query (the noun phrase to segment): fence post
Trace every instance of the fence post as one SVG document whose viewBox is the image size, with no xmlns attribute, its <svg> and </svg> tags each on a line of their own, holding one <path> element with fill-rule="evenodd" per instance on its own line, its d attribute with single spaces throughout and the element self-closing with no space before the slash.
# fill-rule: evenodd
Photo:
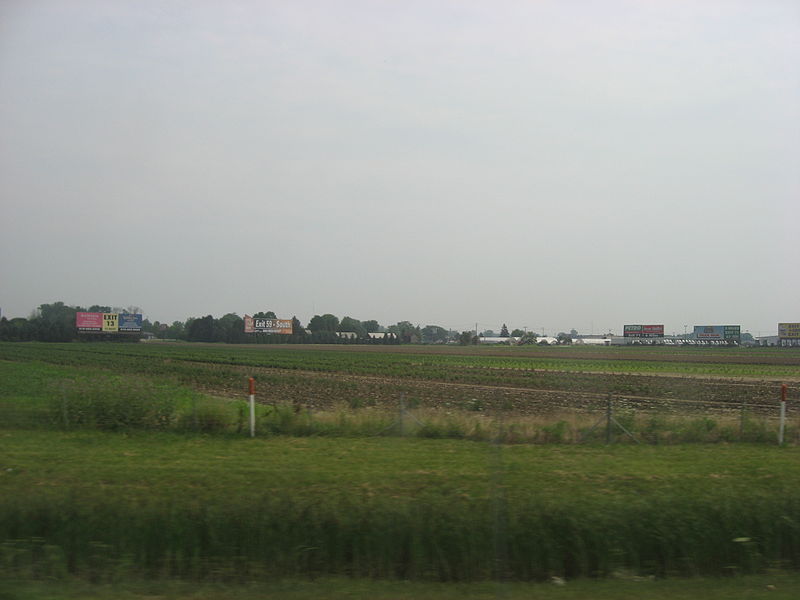
<svg viewBox="0 0 800 600">
<path fill-rule="evenodd" d="M 785 423 L 786 409 L 786 405 L 787 385 L 782 383 L 781 388 L 780 415 L 780 421 L 778 439 L 778 444 L 783 446 L 784 438 Z"/>
<path fill-rule="evenodd" d="M 255 381 L 254 377 L 249 377 L 249 396 L 250 418 L 250 437 L 255 437 Z"/>
<path fill-rule="evenodd" d="M 739 441 L 742 441 L 744 436 L 745 414 L 745 400 L 743 399 L 741 403 L 740 409 L 739 432 Z"/>
<path fill-rule="evenodd" d="M 401 392 L 400 401 L 399 414 L 398 427 L 400 437 L 404 436 L 405 430 L 404 424 L 405 418 L 405 394 Z"/>
</svg>

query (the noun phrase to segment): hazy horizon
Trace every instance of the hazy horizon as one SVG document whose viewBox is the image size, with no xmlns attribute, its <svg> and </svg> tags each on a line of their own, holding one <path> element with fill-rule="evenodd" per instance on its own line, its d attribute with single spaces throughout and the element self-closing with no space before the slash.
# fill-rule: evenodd
<svg viewBox="0 0 800 600">
<path fill-rule="evenodd" d="M 0 306 L 5 317 L 25 317 L 41 303 L 137 305 L 151 321 L 271 310 L 281 317 L 297 316 L 305 325 L 314 314 L 330 313 L 390 325 L 402 320 L 458 330 L 499 328 L 620 334 L 625 323 L 664 324 L 667 334 L 705 324 L 737 324 L 757 336 L 775 333 L 779 322 L 800 322 L 800 233 L 800 5 L 793 1 L 603 2 L 486 2 L 444 0 L 428 2 L 173 2 L 13 0 L 0 4 L 0 208 L 5 226 L 0 240 Z"/>
</svg>

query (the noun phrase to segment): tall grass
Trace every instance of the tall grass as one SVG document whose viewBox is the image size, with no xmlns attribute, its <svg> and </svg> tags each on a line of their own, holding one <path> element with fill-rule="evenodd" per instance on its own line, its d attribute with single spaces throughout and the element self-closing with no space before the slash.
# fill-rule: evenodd
<svg viewBox="0 0 800 600">
<path fill-rule="evenodd" d="M 134 576 L 223 580 L 326 575 L 442 580 L 478 580 L 499 576 L 523 580 L 604 576 L 619 571 L 656 576 L 755 572 L 770 568 L 800 568 L 800 501 L 796 449 L 737 445 L 708 450 L 697 446 L 499 446 L 447 440 L 286 437 L 258 440 L 202 435 L 175 436 L 163 433 L 51 432 L 4 432 L 0 468 L 0 573 L 56 578 L 66 573 L 103 581 Z"/>
<path fill-rule="evenodd" d="M 468 401 L 466 410 L 409 409 L 391 410 L 385 408 L 363 407 L 361 402 L 352 402 L 322 410 L 313 410 L 292 404 L 256 405 L 256 430 L 258 435 L 319 436 L 347 437 L 394 436 L 533 444 L 623 443 L 668 444 L 695 443 L 776 443 L 776 420 L 743 412 L 726 417 L 684 416 L 664 412 L 627 410 L 614 413 L 615 422 L 609 422 L 604 412 L 550 412 L 536 416 L 504 416 L 502 411 L 489 414 L 471 409 Z M 2 426 L 66 429 L 97 429 L 109 431 L 151 430 L 216 434 L 249 434 L 249 410 L 245 401 L 213 397 L 182 388 L 124 376 L 100 380 L 83 377 L 61 381 L 52 386 L 47 402 L 0 403 L 0 414 L 5 417 Z M 787 444 L 800 443 L 800 421 L 795 417 L 788 420 L 784 438 Z"/>
<path fill-rule="evenodd" d="M 91 427 L 109 431 L 133 429 L 167 429 L 174 425 L 177 402 L 174 389 L 160 389 L 149 382 L 129 377 L 114 377 L 103 380 L 81 378 L 70 381 L 61 381 L 57 395 L 50 403 L 50 418 L 53 424 L 62 428 L 79 427 Z"/>
<path fill-rule="evenodd" d="M 338 575 L 365 577 L 460 581 L 492 578 L 496 565 L 497 529 L 489 499 L 466 499 L 434 488 L 411 499 L 340 494 L 309 500 L 272 492 L 252 501 L 238 500 L 233 492 L 223 504 L 207 504 L 151 498 L 30 497 L 0 499 L 0 571 L 50 577 L 67 572 L 99 580 L 112 579 L 117 575 L 222 580 L 245 580 L 264 577 Z M 504 577 L 539 581 L 551 577 L 603 577 L 620 570 L 659 576 L 758 572 L 768 567 L 800 568 L 800 500 L 796 497 L 743 496 L 700 499 L 677 495 L 654 498 L 625 497 L 623 501 L 588 497 L 570 498 L 557 494 L 557 502 L 538 499 L 514 501 L 504 508 L 508 520 L 501 539 Z"/>
</svg>

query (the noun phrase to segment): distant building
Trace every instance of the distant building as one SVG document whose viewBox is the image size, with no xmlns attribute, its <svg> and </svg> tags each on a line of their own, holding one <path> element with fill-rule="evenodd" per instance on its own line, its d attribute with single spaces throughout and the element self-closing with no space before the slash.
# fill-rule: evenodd
<svg viewBox="0 0 800 600">
<path fill-rule="evenodd" d="M 367 334 L 370 339 L 379 340 L 392 339 L 396 339 L 396 334 L 389 332 L 372 332 Z"/>
<path fill-rule="evenodd" d="M 500 336 L 484 337 L 482 336 L 478 338 L 480 344 L 517 344 L 520 338 L 514 337 L 498 337 Z"/>
<path fill-rule="evenodd" d="M 572 339 L 572 343 L 578 345 L 604 345 L 606 346 L 611 344 L 611 340 L 607 338 L 599 337 L 592 337 L 586 336 Z"/>
</svg>

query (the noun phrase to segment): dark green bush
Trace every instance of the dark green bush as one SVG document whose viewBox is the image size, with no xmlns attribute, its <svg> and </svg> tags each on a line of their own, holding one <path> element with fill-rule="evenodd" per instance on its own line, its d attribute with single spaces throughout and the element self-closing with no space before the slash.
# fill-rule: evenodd
<svg viewBox="0 0 800 600">
<path fill-rule="evenodd" d="M 174 394 L 171 390 L 163 390 L 149 383 L 132 378 L 115 377 L 100 381 L 85 379 L 63 382 L 59 394 L 50 404 L 51 421 L 64 428 L 86 427 L 112 431 L 131 429 L 167 429 L 174 424 L 176 405 Z"/>
</svg>

